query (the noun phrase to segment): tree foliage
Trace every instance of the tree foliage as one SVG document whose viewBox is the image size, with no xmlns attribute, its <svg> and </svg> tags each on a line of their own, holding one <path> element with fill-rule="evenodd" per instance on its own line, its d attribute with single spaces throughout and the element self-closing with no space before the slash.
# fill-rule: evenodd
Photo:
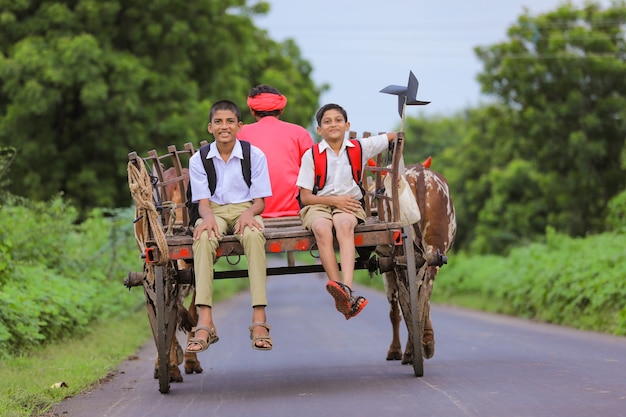
<svg viewBox="0 0 626 417">
<path fill-rule="evenodd" d="M 475 49 L 485 67 L 478 78 L 484 92 L 496 98 L 495 103 L 470 111 L 464 136 L 460 144 L 444 153 L 443 162 L 453 170 L 448 171 L 459 212 L 459 245 L 483 252 L 501 252 L 514 245 L 543 236 L 547 226 L 575 237 L 603 230 L 608 201 L 626 187 L 626 169 L 624 162 L 626 131 L 626 4 L 622 0 L 603 10 L 599 4 L 590 2 L 578 9 L 568 2 L 547 14 L 532 16 L 526 11 L 508 31 L 509 41 Z"/>
<path fill-rule="evenodd" d="M 426 116 L 420 115 L 414 118 L 407 118 L 404 128 L 406 133 L 406 140 L 403 153 L 406 164 L 420 163 L 430 156 L 434 159 L 433 166 L 434 170 L 446 168 L 442 165 L 438 165 L 438 157 L 443 151 L 460 142 L 464 136 L 465 130 L 465 118 L 464 114 L 460 113 L 459 114 L 449 115 Z"/>
<path fill-rule="evenodd" d="M 0 148 L 0 193 L 2 193 L 4 188 L 8 185 L 8 180 L 6 180 L 7 175 L 12 161 L 15 156 L 15 148 Z"/>
<path fill-rule="evenodd" d="M 269 5 L 262 1 L 249 6 L 245 0 L 201 0 L 190 2 L 179 0 L 25 0 L 15 1 L 3 0 L 0 22 L 0 144 L 16 147 L 18 154 L 11 171 L 9 191 L 43 201 L 62 191 L 81 208 L 126 206 L 130 201 L 127 185 L 126 165 L 128 152 L 135 150 L 142 154 L 151 149 L 209 139 L 206 129 L 207 112 L 211 102 L 226 98 L 238 102 L 250 122 L 245 99 L 250 88 L 259 83 L 273 84 L 290 98 L 284 119 L 308 126 L 322 89 L 315 86 L 310 77 L 312 69 L 292 40 L 279 44 L 270 39 L 266 31 L 254 27 L 252 16 L 268 12 Z"/>
</svg>

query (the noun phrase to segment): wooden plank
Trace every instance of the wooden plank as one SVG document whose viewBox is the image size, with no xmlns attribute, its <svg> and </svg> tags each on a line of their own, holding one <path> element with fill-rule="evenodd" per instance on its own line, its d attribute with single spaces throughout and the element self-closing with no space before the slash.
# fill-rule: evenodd
<svg viewBox="0 0 626 417">
<path fill-rule="evenodd" d="M 313 234 L 309 231 L 304 229 L 300 226 L 266 228 L 264 232 L 266 239 L 266 253 L 311 252 L 316 251 L 317 246 Z M 401 225 L 397 223 L 391 224 L 374 221 L 357 226 L 355 230 L 355 247 L 374 247 L 380 245 L 388 245 L 393 246 L 402 244 L 401 233 Z M 175 260 L 181 259 L 186 260 L 193 260 L 193 238 L 189 235 L 166 236 L 168 244 L 170 259 Z M 244 255 L 243 248 L 234 235 L 227 235 L 222 238 L 217 252 L 218 256 L 240 256 Z M 148 249 L 147 262 L 152 263 L 158 263 L 160 255 L 155 240 L 148 240 L 145 245 Z M 335 247 L 339 248 L 336 240 Z"/>
</svg>

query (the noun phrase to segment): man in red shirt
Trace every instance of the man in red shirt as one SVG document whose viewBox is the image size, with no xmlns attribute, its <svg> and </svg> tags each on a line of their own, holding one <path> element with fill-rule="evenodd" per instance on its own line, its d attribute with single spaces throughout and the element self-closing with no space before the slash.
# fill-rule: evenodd
<svg viewBox="0 0 626 417">
<path fill-rule="evenodd" d="M 265 209 L 261 215 L 266 218 L 288 216 L 298 216 L 300 207 L 296 198 L 299 191 L 296 185 L 301 159 L 304 152 L 312 147 L 313 141 L 309 132 L 301 126 L 278 119 L 286 106 L 287 100 L 277 89 L 268 85 L 261 84 L 251 89 L 247 101 L 251 113 L 255 118 L 257 122 L 243 126 L 237 136 L 240 139 L 246 140 L 263 151 L 267 159 L 272 190 L 272 196 L 265 198 Z"/>
</svg>

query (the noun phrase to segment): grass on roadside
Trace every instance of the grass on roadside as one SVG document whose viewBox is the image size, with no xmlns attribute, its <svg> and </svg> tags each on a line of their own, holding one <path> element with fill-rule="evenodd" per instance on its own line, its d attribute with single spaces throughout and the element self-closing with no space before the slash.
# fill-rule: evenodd
<svg viewBox="0 0 626 417">
<path fill-rule="evenodd" d="M 7 358 L 0 364 L 0 393 L 0 410 L 4 410 L 1 414 L 7 417 L 35 416 L 43 413 L 52 405 L 77 394 L 90 387 L 94 382 L 103 379 L 133 352 L 152 337 L 146 312 L 142 309 L 129 317 L 105 323 L 95 324 L 92 331 L 79 339 L 68 340 L 46 346 L 40 350 L 22 356 Z M 68 387 L 52 388 L 54 384 L 64 382 Z M 110 340 L 116 340 L 116 344 L 111 344 Z"/>
<path fill-rule="evenodd" d="M 145 308 L 140 308 L 138 311 L 126 317 L 102 323 L 94 323 L 91 327 L 92 331 L 79 338 L 50 344 L 38 350 L 26 353 L 20 356 L 3 358 L 0 365 L 0 417 L 21 417 L 42 415 L 53 405 L 87 390 L 95 383 L 105 378 L 142 345 L 153 338 Z M 215 300 L 225 299 L 248 287 L 247 279 L 218 280 L 214 288 Z M 65 382 L 68 387 L 52 388 L 53 384 Z M 111 339 L 117 342 L 111 345 Z"/>
</svg>

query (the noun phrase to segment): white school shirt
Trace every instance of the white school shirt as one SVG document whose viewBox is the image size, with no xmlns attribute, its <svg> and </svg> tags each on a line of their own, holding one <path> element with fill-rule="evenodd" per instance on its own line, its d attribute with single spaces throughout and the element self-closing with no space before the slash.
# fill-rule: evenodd
<svg viewBox="0 0 626 417">
<path fill-rule="evenodd" d="M 243 155 L 241 143 L 237 140 L 229 159 L 225 161 L 221 158 L 216 145 L 212 145 L 206 158 L 213 158 L 216 174 L 217 182 L 214 196 L 209 190 L 208 179 L 199 151 L 190 158 L 189 165 L 190 182 L 192 189 L 192 203 L 207 198 L 212 202 L 220 205 L 241 203 L 251 201 L 255 198 L 264 198 L 272 195 L 268 168 L 265 155 L 258 147 L 251 146 L 250 160 L 251 164 L 251 179 L 252 183 L 249 188 L 243 177 L 241 162 Z"/>
<path fill-rule="evenodd" d="M 353 196 L 360 200 L 363 196 L 358 185 L 353 179 L 352 170 L 348 159 L 346 147 L 356 146 L 349 141 L 345 137 L 338 155 L 332 150 L 327 142 L 323 139 L 319 144 L 322 153 L 326 152 L 327 162 L 327 176 L 325 186 L 316 194 L 320 196 L 345 195 Z M 386 134 L 382 134 L 359 139 L 362 149 L 362 156 L 361 167 L 363 170 L 364 162 L 382 152 L 388 147 L 389 141 Z M 312 190 L 315 182 L 315 172 L 311 148 L 309 149 L 302 156 L 300 169 L 296 185 L 305 189 Z"/>
</svg>

